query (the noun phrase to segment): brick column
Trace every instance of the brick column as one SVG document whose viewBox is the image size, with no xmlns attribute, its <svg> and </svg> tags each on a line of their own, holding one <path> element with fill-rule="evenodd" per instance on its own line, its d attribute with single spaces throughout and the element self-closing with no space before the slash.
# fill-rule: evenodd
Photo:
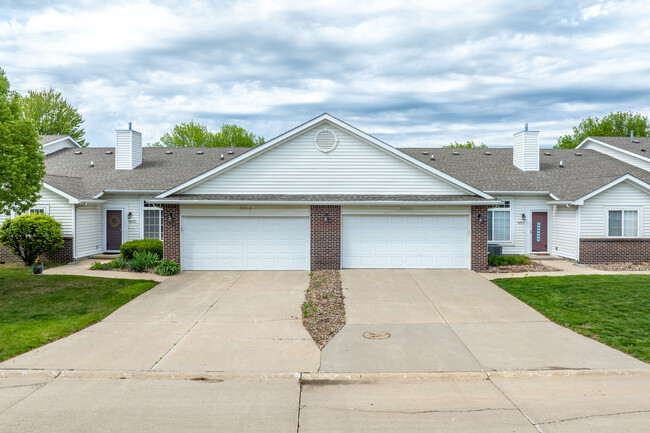
<svg viewBox="0 0 650 433">
<path fill-rule="evenodd" d="M 180 218 L 179 205 L 169 204 L 163 204 L 163 252 L 164 258 L 172 260 L 179 264 L 180 264 Z M 171 221 L 169 221 L 169 215 L 171 215 Z"/>
<path fill-rule="evenodd" d="M 315 205 L 311 207 L 311 270 L 340 269 L 341 221 L 341 211 L 340 206 L 320 205 Z M 327 222 L 325 222 L 325 215 L 327 215 Z"/>
<path fill-rule="evenodd" d="M 471 269 L 476 271 L 483 270 L 487 268 L 488 247 L 487 236 L 488 229 L 487 224 L 487 206 L 472 206 L 471 211 Z M 482 218 L 482 222 L 479 222 L 479 214 Z"/>
</svg>

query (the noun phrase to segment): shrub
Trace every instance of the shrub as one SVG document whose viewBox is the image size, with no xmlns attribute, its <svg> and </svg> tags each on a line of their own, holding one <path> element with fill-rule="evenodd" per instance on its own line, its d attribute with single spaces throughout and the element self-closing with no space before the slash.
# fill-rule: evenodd
<svg viewBox="0 0 650 433">
<path fill-rule="evenodd" d="M 496 266 L 519 265 L 526 265 L 530 264 L 530 259 L 524 255 L 488 255 L 488 266 Z"/>
<path fill-rule="evenodd" d="M 110 262 L 111 267 L 114 268 L 125 269 L 128 265 L 128 261 L 125 257 L 120 254 L 114 259 Z"/>
<path fill-rule="evenodd" d="M 132 260 L 137 252 L 142 252 L 148 252 L 147 251 L 155 253 L 160 260 L 163 256 L 163 242 L 159 240 L 151 239 L 143 239 L 141 240 L 135 240 L 126 242 L 121 245 L 120 250 L 121 255 L 127 260 Z"/>
<path fill-rule="evenodd" d="M 49 216 L 37 214 L 25 214 L 12 219 L 6 219 L 0 228 L 0 244 L 8 248 L 28 266 L 33 264 L 37 258 L 45 253 L 53 251 L 63 246 L 64 242 L 61 229 L 61 224 Z"/>
<path fill-rule="evenodd" d="M 142 272 L 149 268 L 153 268 L 157 266 L 160 260 L 157 254 L 148 250 L 143 252 L 135 252 L 133 259 L 129 263 L 129 267 L 133 270 L 137 272 Z"/>
<path fill-rule="evenodd" d="M 166 276 L 175 275 L 180 272 L 180 266 L 172 260 L 166 259 L 162 259 L 159 263 L 155 268 L 155 273 L 162 276 Z"/>
<path fill-rule="evenodd" d="M 91 267 L 91 270 L 109 270 L 113 268 L 110 262 L 108 263 L 102 263 L 98 261 L 95 261 Z"/>
</svg>

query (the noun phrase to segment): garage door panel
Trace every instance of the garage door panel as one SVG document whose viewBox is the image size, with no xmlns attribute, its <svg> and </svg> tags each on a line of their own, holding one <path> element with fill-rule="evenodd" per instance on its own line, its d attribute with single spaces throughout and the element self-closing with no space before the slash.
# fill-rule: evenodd
<svg viewBox="0 0 650 433">
<path fill-rule="evenodd" d="M 467 268 L 468 260 L 468 216 L 439 216 L 343 215 L 342 247 L 342 267 L 347 268 Z"/>
<path fill-rule="evenodd" d="M 286 270 L 299 269 L 304 270 L 309 269 L 309 219 L 305 217 L 183 217 L 182 241 L 182 267 L 187 270 L 254 270 L 279 269 Z"/>
</svg>

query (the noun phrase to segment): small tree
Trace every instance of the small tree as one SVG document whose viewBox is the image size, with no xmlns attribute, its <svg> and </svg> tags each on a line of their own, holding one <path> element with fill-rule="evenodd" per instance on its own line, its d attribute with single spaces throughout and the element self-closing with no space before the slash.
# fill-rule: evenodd
<svg viewBox="0 0 650 433">
<path fill-rule="evenodd" d="M 37 258 L 45 253 L 53 251 L 63 246 L 63 238 L 61 228 L 61 224 L 49 216 L 37 214 L 20 215 L 13 219 L 7 219 L 0 228 L 0 244 L 8 248 L 28 266 L 33 264 Z"/>
<path fill-rule="evenodd" d="M 639 113 L 627 112 L 612 112 L 601 119 L 597 117 L 588 117 L 580 122 L 577 126 L 573 127 L 573 134 L 561 136 L 554 148 L 575 148 L 589 136 L 604 136 L 608 137 L 625 136 L 630 136 L 631 133 L 638 137 L 645 137 L 650 136 L 650 124 L 647 117 Z"/>
<path fill-rule="evenodd" d="M 38 133 L 43 135 L 54 134 L 68 135 L 74 139 L 77 143 L 84 147 L 88 145 L 84 138 L 85 132 L 82 126 L 84 121 L 82 116 L 76 108 L 67 102 L 60 92 L 52 88 L 36 91 L 29 90 L 27 95 L 22 98 L 22 106 L 25 117 L 32 120 L 36 126 Z"/>
<path fill-rule="evenodd" d="M 471 140 L 469 140 L 465 143 L 460 143 L 456 141 L 454 143 L 450 143 L 449 145 L 442 146 L 442 148 L 485 148 L 489 147 L 487 145 L 483 143 L 479 144 L 475 144 L 475 142 Z"/>
</svg>

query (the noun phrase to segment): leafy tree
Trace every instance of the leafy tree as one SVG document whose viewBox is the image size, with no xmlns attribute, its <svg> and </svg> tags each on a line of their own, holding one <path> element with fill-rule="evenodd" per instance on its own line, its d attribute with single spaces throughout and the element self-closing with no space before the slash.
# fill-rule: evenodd
<svg viewBox="0 0 650 433">
<path fill-rule="evenodd" d="M 221 130 L 216 135 L 217 146 L 222 147 L 254 147 L 264 143 L 264 137 L 256 137 L 256 135 L 239 126 L 232 124 L 223 124 Z"/>
<path fill-rule="evenodd" d="M 8 248 L 28 266 L 33 264 L 37 258 L 47 252 L 51 252 L 62 246 L 64 242 L 61 229 L 61 224 L 49 216 L 37 214 L 25 214 L 12 219 L 6 219 L 0 228 L 0 244 Z"/>
<path fill-rule="evenodd" d="M 89 144 L 83 139 L 85 132 L 82 127 L 83 121 L 82 115 L 71 105 L 63 97 L 59 91 L 50 88 L 39 91 L 29 91 L 27 96 L 22 98 L 22 105 L 25 116 L 33 120 L 39 133 L 44 135 L 51 134 L 55 134 L 68 135 L 85 148 Z"/>
<path fill-rule="evenodd" d="M 640 136 L 645 137 L 650 136 L 650 125 L 647 117 L 637 113 L 627 112 L 613 112 L 600 119 L 597 117 L 583 119 L 577 126 L 573 127 L 573 134 L 561 136 L 558 140 L 555 148 L 574 148 L 577 146 L 589 136 L 630 136 L 631 132 L 636 136 Z"/>
<path fill-rule="evenodd" d="M 10 90 L 10 86 L 3 70 L 0 68 L 0 214 L 9 214 L 11 210 L 21 213 L 29 209 L 38 198 L 41 187 L 41 181 L 45 173 L 44 157 L 38 139 L 38 134 L 32 121 L 24 118 L 21 108 L 20 95 Z"/>
<path fill-rule="evenodd" d="M 188 123 L 181 123 L 173 127 L 172 130 L 162 135 L 158 143 L 151 144 L 152 146 L 161 147 L 253 147 L 261 144 L 265 141 L 262 137 L 258 137 L 254 134 L 237 125 L 223 124 L 219 132 L 213 132 L 208 129 L 206 125 L 197 123 L 191 121 Z"/>
<path fill-rule="evenodd" d="M 479 144 L 475 144 L 475 142 L 471 140 L 469 140 L 465 143 L 460 143 L 456 141 L 453 143 L 448 144 L 450 145 L 441 146 L 444 148 L 485 148 L 489 147 L 487 145 L 483 143 Z"/>
</svg>

